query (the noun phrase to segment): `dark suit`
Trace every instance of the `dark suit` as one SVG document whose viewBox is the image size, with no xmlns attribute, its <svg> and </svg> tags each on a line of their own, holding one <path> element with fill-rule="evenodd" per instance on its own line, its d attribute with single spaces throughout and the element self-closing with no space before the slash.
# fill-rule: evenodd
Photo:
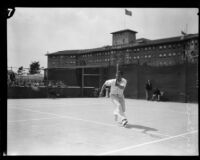
<svg viewBox="0 0 200 160">
<path fill-rule="evenodd" d="M 146 100 L 149 100 L 151 96 L 150 93 L 151 95 L 152 88 L 152 84 L 150 83 L 146 83 L 145 86 Z"/>
</svg>

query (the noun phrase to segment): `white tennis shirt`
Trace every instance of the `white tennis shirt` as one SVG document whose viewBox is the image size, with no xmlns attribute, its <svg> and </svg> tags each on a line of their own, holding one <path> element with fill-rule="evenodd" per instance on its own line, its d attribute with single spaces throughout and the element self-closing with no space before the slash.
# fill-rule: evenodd
<svg viewBox="0 0 200 160">
<path fill-rule="evenodd" d="M 107 80 L 104 84 L 107 86 L 110 86 L 111 87 L 110 94 L 117 94 L 122 96 L 124 91 L 124 89 L 122 89 L 115 85 L 116 81 L 116 79 L 109 79 L 111 80 Z M 119 83 L 120 85 L 126 87 L 127 81 L 126 79 L 122 78 L 120 82 Z"/>
</svg>

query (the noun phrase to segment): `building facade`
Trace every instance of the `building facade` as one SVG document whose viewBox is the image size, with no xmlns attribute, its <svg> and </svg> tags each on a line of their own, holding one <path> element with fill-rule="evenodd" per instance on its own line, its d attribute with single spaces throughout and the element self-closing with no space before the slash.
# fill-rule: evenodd
<svg viewBox="0 0 200 160">
<path fill-rule="evenodd" d="M 61 80 L 70 86 L 79 86 L 83 89 L 86 87 L 91 87 L 100 88 L 106 79 L 111 78 L 115 75 L 115 68 L 118 63 L 122 70 L 124 70 L 125 76 L 128 80 L 129 84 L 129 90 L 131 87 L 134 91 L 126 91 L 124 94 L 131 98 L 144 98 L 143 87 L 146 79 L 150 79 L 154 82 L 154 86 L 160 88 L 168 93 L 171 98 L 176 94 L 180 100 L 181 95 L 186 102 L 189 98 L 187 93 L 190 89 L 193 95 L 189 95 L 190 99 L 198 99 L 194 96 L 198 95 L 197 89 L 198 77 L 198 61 L 199 49 L 198 34 L 190 34 L 174 37 L 154 40 L 150 40 L 145 38 L 136 39 L 136 32 L 128 29 L 111 33 L 112 35 L 112 46 L 106 46 L 98 48 L 79 50 L 66 50 L 47 54 L 48 59 L 47 78 L 49 80 Z M 182 84 L 182 86 L 177 86 L 177 84 Z M 163 73 L 167 72 L 163 75 L 158 73 Z M 149 73 L 145 73 L 148 69 Z"/>
</svg>

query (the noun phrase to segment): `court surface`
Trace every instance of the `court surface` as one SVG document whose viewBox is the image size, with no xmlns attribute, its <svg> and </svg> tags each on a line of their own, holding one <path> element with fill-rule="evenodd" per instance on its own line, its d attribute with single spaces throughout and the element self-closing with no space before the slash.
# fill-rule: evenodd
<svg viewBox="0 0 200 160">
<path fill-rule="evenodd" d="M 114 123 L 113 110 L 113 105 L 109 98 L 62 98 L 60 99 L 8 99 L 7 114 L 8 119 L 7 130 L 7 154 L 10 155 L 100 155 L 186 155 L 198 155 L 198 104 L 167 102 L 155 102 L 142 100 L 126 99 L 126 114 L 129 121 L 127 128 L 121 127 Z"/>
</svg>

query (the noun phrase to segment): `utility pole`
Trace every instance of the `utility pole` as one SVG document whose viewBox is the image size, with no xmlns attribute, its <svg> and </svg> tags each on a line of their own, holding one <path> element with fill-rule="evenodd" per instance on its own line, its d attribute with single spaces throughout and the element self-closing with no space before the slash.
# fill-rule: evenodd
<svg viewBox="0 0 200 160">
<path fill-rule="evenodd" d="M 82 75 L 81 79 L 82 77 L 81 82 L 82 80 L 81 87 L 81 95 L 83 98 L 84 94 L 84 66 L 82 69 Z"/>
</svg>

